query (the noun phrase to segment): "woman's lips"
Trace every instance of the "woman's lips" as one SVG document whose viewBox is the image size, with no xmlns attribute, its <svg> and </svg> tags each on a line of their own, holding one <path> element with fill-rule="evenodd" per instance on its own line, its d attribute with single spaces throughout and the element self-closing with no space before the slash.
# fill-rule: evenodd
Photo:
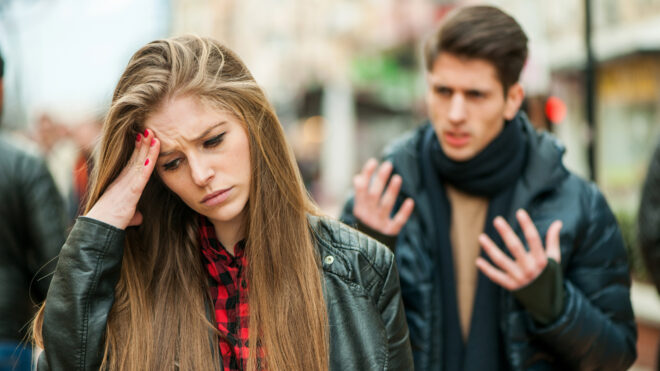
<svg viewBox="0 0 660 371">
<path fill-rule="evenodd" d="M 214 192 L 205 196 L 202 200 L 201 203 L 207 206 L 214 206 L 219 204 L 225 201 L 229 197 L 230 191 L 234 188 L 232 187 Z"/>
<path fill-rule="evenodd" d="M 453 147 L 461 147 L 466 146 L 469 142 L 470 138 L 470 134 L 461 133 L 447 132 L 443 133 L 444 139 L 447 144 Z"/>
</svg>

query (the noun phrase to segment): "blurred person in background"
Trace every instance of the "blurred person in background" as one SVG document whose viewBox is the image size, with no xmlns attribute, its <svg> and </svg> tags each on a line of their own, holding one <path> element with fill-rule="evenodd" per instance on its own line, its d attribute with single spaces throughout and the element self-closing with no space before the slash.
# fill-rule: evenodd
<svg viewBox="0 0 660 371">
<path fill-rule="evenodd" d="M 394 255 L 383 245 L 319 213 L 307 195 L 278 118 L 264 94 L 242 61 L 229 49 L 210 39 L 189 36 L 151 42 L 135 53 L 117 85 L 105 122 L 85 213 L 78 218 L 62 250 L 48 296 L 34 322 L 35 343 L 44 349 L 38 360 L 38 370 L 173 370 L 411 370 L 413 364 Z"/>
<path fill-rule="evenodd" d="M 519 109 L 525 95 L 518 78 L 527 56 L 527 37 L 514 18 L 492 6 L 461 7 L 448 16 L 424 46 L 428 85 L 427 104 L 430 121 L 394 143 L 385 152 L 383 165 L 372 159 L 354 179 L 355 194 L 346 205 L 341 219 L 389 245 L 396 254 L 416 370 L 422 370 L 627 369 L 636 359 L 636 329 L 630 299 L 630 278 L 622 236 L 611 210 L 597 187 L 573 174 L 562 165 L 563 146 L 547 133 L 537 133 Z"/>
<path fill-rule="evenodd" d="M 67 127 L 61 123 L 56 121 L 50 114 L 44 112 L 40 114 L 36 123 L 36 127 L 31 136 L 32 140 L 37 143 L 42 153 L 46 157 L 50 155 L 57 143 L 66 138 L 69 134 Z"/>
<path fill-rule="evenodd" d="M 660 142 L 659 142 L 652 156 L 646 177 L 643 187 L 638 217 L 638 238 L 647 269 L 652 281 L 660 294 Z M 660 371 L 660 343 L 658 353 L 656 364 Z"/>
<path fill-rule="evenodd" d="M 81 214 L 87 192 L 89 178 L 92 172 L 94 163 L 93 158 L 93 150 L 101 131 L 102 119 L 98 118 L 86 118 L 73 122 L 65 123 L 54 118 L 52 114 L 47 112 L 41 112 L 36 123 L 36 129 L 30 134 L 30 139 L 37 144 L 42 154 L 49 159 L 51 168 L 68 163 L 68 155 L 63 157 L 58 151 L 71 151 L 71 171 L 65 174 L 66 181 L 59 185 L 66 197 L 66 206 L 70 226 L 74 223 L 77 216 Z"/>
<path fill-rule="evenodd" d="M 30 370 L 32 351 L 27 338 L 29 323 L 40 303 L 46 296 L 50 280 L 50 274 L 55 268 L 55 261 L 65 238 L 66 215 L 63 201 L 59 193 L 43 159 L 18 147 L 6 136 L 0 134 L 0 370 Z M 2 110 L 4 63 L 0 55 L 0 113 Z"/>
<path fill-rule="evenodd" d="M 89 178 L 93 170 L 94 163 L 93 158 L 93 149 L 100 135 L 102 128 L 102 119 L 93 119 L 84 121 L 68 131 L 68 135 L 73 141 L 78 149 L 72 172 L 72 184 L 68 198 L 68 210 L 69 216 L 72 222 L 83 212 L 89 184 Z"/>
</svg>

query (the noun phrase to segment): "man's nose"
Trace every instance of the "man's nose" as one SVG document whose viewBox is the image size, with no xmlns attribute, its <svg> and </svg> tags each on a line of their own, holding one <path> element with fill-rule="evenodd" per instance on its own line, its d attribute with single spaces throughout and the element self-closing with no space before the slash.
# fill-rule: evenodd
<svg viewBox="0 0 660 371">
<path fill-rule="evenodd" d="M 449 107 L 448 118 L 451 124 L 459 124 L 465 121 L 466 117 L 466 110 L 465 99 L 462 94 L 454 94 L 451 99 Z"/>
</svg>

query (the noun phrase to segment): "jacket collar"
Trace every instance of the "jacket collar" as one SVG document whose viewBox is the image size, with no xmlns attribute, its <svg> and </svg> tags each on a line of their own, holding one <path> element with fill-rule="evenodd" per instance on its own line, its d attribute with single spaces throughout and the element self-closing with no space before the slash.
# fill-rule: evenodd
<svg viewBox="0 0 660 371">
<path fill-rule="evenodd" d="M 509 220 L 513 220 L 513 214 L 519 208 L 524 208 L 528 207 L 533 199 L 540 195 L 556 189 L 561 182 L 570 174 L 562 163 L 562 159 L 565 149 L 558 139 L 546 132 L 539 133 L 535 129 L 529 122 L 525 116 L 525 122 L 523 129 L 527 138 L 528 151 L 528 160 L 522 175 L 516 183 Z"/>
</svg>

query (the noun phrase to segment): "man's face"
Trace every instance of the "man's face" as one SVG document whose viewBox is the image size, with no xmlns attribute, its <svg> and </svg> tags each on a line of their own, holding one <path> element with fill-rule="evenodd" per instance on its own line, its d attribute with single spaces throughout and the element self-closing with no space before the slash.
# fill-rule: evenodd
<svg viewBox="0 0 660 371">
<path fill-rule="evenodd" d="M 467 161 L 482 151 L 501 132 L 505 121 L 513 118 L 518 110 L 524 94 L 519 84 L 512 85 L 505 96 L 495 68 L 490 62 L 480 59 L 466 59 L 447 53 L 441 53 L 436 59 L 428 76 L 427 104 L 430 118 L 444 153 L 453 161 Z"/>
</svg>

